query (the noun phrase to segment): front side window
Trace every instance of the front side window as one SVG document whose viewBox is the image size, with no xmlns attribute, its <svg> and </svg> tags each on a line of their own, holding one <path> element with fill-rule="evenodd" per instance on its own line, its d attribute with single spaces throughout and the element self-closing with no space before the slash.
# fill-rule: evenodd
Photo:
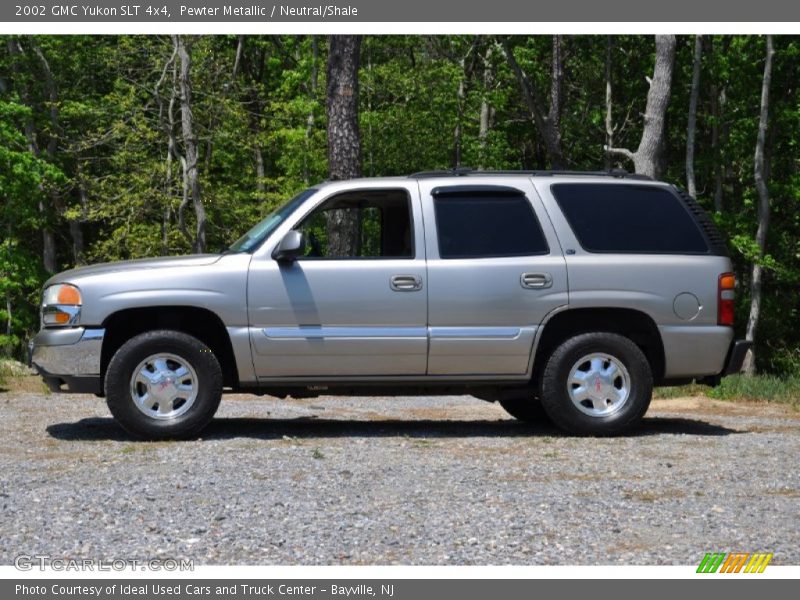
<svg viewBox="0 0 800 600">
<path fill-rule="evenodd" d="M 314 259 L 399 258 L 414 258 L 414 245 L 410 198 L 405 190 L 354 190 L 337 195 L 327 200 L 304 219 L 297 229 L 303 232 L 306 246 L 304 258 Z"/>
<path fill-rule="evenodd" d="M 521 192 L 510 189 L 476 189 L 452 187 L 441 191 L 434 190 L 434 205 L 440 257 L 444 259 L 505 257 L 549 254 L 549 248 L 540 225 L 526 196 Z"/>
<path fill-rule="evenodd" d="M 603 253 L 704 254 L 708 252 L 708 246 L 697 224 L 679 198 L 669 190 L 661 187 L 624 184 L 565 183 L 552 185 L 552 192 L 582 247 L 589 252 Z"/>
</svg>

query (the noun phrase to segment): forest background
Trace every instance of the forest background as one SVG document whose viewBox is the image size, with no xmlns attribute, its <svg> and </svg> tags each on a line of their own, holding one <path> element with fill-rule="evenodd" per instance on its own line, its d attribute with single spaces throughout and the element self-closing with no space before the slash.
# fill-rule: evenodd
<svg viewBox="0 0 800 600">
<path fill-rule="evenodd" d="M 407 174 L 423 170 L 471 167 L 486 169 L 627 169 L 665 180 L 687 189 L 710 213 L 727 239 L 740 287 L 737 296 L 738 333 L 756 342 L 746 371 L 764 373 L 778 383 L 800 379 L 800 152 L 800 38 L 779 36 L 282 36 L 0 36 L 0 356 L 24 358 L 26 340 L 37 328 L 41 286 L 50 274 L 76 265 L 158 255 L 221 251 L 261 218 L 298 191 L 323 179 Z"/>
</svg>

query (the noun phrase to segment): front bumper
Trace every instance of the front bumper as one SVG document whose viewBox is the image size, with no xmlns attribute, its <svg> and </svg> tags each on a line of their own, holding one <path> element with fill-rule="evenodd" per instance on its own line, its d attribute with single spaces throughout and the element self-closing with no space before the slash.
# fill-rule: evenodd
<svg viewBox="0 0 800 600">
<path fill-rule="evenodd" d="M 29 363 L 43 378 L 48 387 L 54 391 L 65 391 L 79 393 L 102 393 L 101 370 L 101 352 L 105 330 L 101 328 L 90 328 L 76 327 L 61 329 L 42 329 L 29 343 Z M 66 390 L 61 387 L 66 385 Z"/>
</svg>

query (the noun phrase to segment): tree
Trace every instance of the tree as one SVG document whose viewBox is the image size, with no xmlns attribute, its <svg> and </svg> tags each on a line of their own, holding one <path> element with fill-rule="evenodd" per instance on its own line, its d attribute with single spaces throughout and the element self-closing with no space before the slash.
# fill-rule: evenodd
<svg viewBox="0 0 800 600">
<path fill-rule="evenodd" d="M 698 35 L 695 38 L 693 66 L 687 129 L 686 154 L 686 169 L 687 191 L 694 199 L 697 195 L 694 165 L 697 109 L 699 92 L 703 44 L 702 36 Z"/>
<path fill-rule="evenodd" d="M 63 175 L 52 164 L 30 152 L 29 140 L 22 132 L 32 120 L 32 110 L 23 104 L 0 99 L 0 355 L 12 354 L 22 347 L 25 332 L 37 323 L 37 314 L 29 308 L 37 305 L 39 286 L 45 275 L 42 257 L 31 242 L 40 226 L 41 215 L 36 196 L 48 196 L 50 187 L 63 182 Z M 4 87 L 0 79 L 0 90 Z"/>
<path fill-rule="evenodd" d="M 39 211 L 42 216 L 42 259 L 45 270 L 51 274 L 56 273 L 56 240 L 54 232 L 49 221 L 53 210 L 52 201 L 57 195 L 56 189 L 51 186 L 49 202 L 45 195 L 39 195 Z M 37 48 L 34 53 L 45 68 L 47 86 L 50 122 L 52 127 L 57 121 L 58 110 L 57 105 L 57 95 L 49 66 L 41 51 Z M 33 156 L 38 158 L 41 153 L 38 135 L 33 118 L 34 114 L 32 110 L 25 124 L 25 131 L 29 150 Z M 35 101 L 29 85 L 21 75 L 19 65 L 15 62 L 13 66 L 16 77 L 19 81 L 19 94 L 22 100 L 29 108 L 33 109 Z M 10 38 L 7 45 L 10 55 L 25 58 L 26 52 L 20 39 Z M 46 147 L 46 156 L 52 161 L 55 155 L 56 147 L 55 126 L 50 133 Z M 33 74 L 34 79 L 39 74 Z"/>
<path fill-rule="evenodd" d="M 615 129 L 613 121 L 613 96 L 612 73 L 612 53 L 613 45 L 612 36 L 608 35 L 606 39 L 605 81 L 605 116 L 604 120 L 605 130 L 605 149 L 614 147 L 614 135 Z M 605 153 L 605 163 L 606 169 L 611 170 L 611 155 L 607 150 Z"/>
<path fill-rule="evenodd" d="M 542 94 L 534 80 L 527 75 L 518 62 L 508 39 L 503 39 L 503 46 L 507 60 L 514 74 L 531 118 L 535 125 L 544 143 L 550 164 L 553 169 L 565 169 L 567 164 L 562 145 L 561 118 L 563 107 L 564 67 L 564 41 L 562 35 L 554 35 L 552 39 L 551 65 L 549 102 L 546 108 Z"/>
<path fill-rule="evenodd" d="M 332 180 L 341 180 L 360 177 L 362 172 L 360 131 L 358 121 L 359 77 L 361 36 L 331 35 L 329 41 L 329 54 L 327 68 L 327 90 L 328 148 L 329 173 Z M 327 218 L 328 253 L 332 256 L 350 256 L 358 254 L 360 242 L 360 219 L 357 210 L 353 209 L 329 210 Z"/>
<path fill-rule="evenodd" d="M 479 130 L 478 134 L 479 156 L 478 168 L 484 170 L 488 146 L 490 130 L 492 128 L 495 115 L 495 109 L 490 102 L 488 97 L 491 93 L 494 87 L 495 79 L 494 67 L 492 63 L 492 57 L 494 50 L 494 45 L 490 43 L 481 58 L 483 65 L 481 100 L 479 116 Z"/>
<path fill-rule="evenodd" d="M 758 225 L 756 235 L 756 243 L 758 247 L 758 256 L 752 265 L 750 291 L 750 309 L 746 332 L 746 340 L 755 341 L 761 312 L 763 265 L 767 236 L 770 220 L 770 199 L 767 181 L 767 164 L 769 160 L 765 148 L 769 123 L 770 89 L 772 79 L 773 59 L 775 53 L 772 36 L 766 35 L 766 57 L 762 81 L 759 122 L 754 158 L 754 178 L 758 196 Z M 743 367 L 744 372 L 750 375 L 755 374 L 755 352 L 751 349 L 746 357 Z"/>
<path fill-rule="evenodd" d="M 607 151 L 633 161 L 636 173 L 660 179 L 664 171 L 662 157 L 665 144 L 666 124 L 666 113 L 671 93 L 672 76 L 676 49 L 676 39 L 674 35 L 656 35 L 656 45 L 654 73 L 649 87 L 642 134 L 638 148 L 635 152 L 622 148 L 606 147 Z"/>
<path fill-rule="evenodd" d="M 186 231 L 183 219 L 183 210 L 191 198 L 196 218 L 196 229 L 193 244 L 193 250 L 198 253 L 203 253 L 206 249 L 206 212 L 201 196 L 201 191 L 198 173 L 198 144 L 194 129 L 194 116 L 192 110 L 191 53 L 182 35 L 173 35 L 174 48 L 180 64 L 178 78 L 182 136 L 183 140 L 184 154 L 181 158 L 183 172 L 184 186 L 183 199 L 180 210 L 182 228 Z"/>
</svg>

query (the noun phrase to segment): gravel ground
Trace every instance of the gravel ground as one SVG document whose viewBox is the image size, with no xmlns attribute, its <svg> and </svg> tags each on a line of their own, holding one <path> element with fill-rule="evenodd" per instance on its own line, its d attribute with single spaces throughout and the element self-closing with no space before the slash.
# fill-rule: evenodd
<svg viewBox="0 0 800 600">
<path fill-rule="evenodd" d="M 500 407 L 468 398 L 321 398 L 303 401 L 226 395 L 216 419 L 200 441 L 155 443 L 131 441 L 112 421 L 102 400 L 89 396 L 44 395 L 30 381 L 26 389 L 0 394 L 0 564 L 12 564 L 15 555 L 44 553 L 67 558 L 193 558 L 196 564 L 697 564 L 706 551 L 774 551 L 773 564 L 800 564 L 800 479 L 796 462 L 800 452 L 800 413 L 777 405 L 724 403 L 701 399 L 656 400 L 636 435 L 615 439 L 570 438 L 549 425 L 525 426 L 508 418 Z"/>
</svg>

